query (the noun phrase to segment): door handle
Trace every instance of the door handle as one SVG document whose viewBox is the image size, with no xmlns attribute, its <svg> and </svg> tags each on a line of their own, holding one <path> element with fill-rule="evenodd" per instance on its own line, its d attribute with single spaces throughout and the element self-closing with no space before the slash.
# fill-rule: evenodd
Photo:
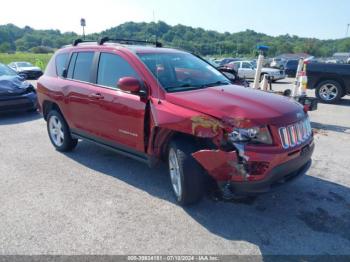
<svg viewBox="0 0 350 262">
<path fill-rule="evenodd" d="M 90 94 L 89 97 L 89 98 L 94 99 L 104 99 L 104 97 L 99 93 L 92 93 L 94 94 Z"/>
</svg>

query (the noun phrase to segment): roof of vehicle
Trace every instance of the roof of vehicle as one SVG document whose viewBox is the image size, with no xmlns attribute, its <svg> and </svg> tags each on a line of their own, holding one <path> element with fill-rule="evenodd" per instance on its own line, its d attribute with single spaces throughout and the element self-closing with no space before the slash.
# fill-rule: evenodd
<svg viewBox="0 0 350 262">
<path fill-rule="evenodd" d="M 179 49 L 172 48 L 158 47 L 157 47 L 149 45 L 132 45 L 116 43 L 105 43 L 102 45 L 100 45 L 96 42 L 87 42 L 85 43 L 81 43 L 75 46 L 71 45 L 64 46 L 61 50 L 70 49 L 97 49 L 95 50 L 102 49 L 112 49 L 110 50 L 120 49 L 118 50 L 126 49 L 134 53 L 185 53 L 187 52 Z"/>
</svg>

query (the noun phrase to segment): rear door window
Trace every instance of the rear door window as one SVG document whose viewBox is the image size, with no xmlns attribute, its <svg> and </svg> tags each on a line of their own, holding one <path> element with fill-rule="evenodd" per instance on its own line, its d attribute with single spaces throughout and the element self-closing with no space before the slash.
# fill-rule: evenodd
<svg viewBox="0 0 350 262">
<path fill-rule="evenodd" d="M 77 53 L 75 64 L 72 76 L 72 80 L 73 79 L 85 82 L 90 82 L 91 76 L 91 71 L 93 64 L 94 52 L 81 52 Z"/>
<path fill-rule="evenodd" d="M 118 55 L 109 53 L 101 53 L 99 62 L 97 80 L 97 84 L 100 85 L 115 88 L 117 88 L 117 83 L 120 78 L 127 77 L 134 77 L 140 80 L 140 78 L 136 72 L 133 68 L 128 62 Z"/>
<path fill-rule="evenodd" d="M 77 54 L 78 53 L 73 53 L 71 57 L 68 69 L 67 78 L 72 79 L 73 77 L 74 68 L 76 60 Z"/>
<path fill-rule="evenodd" d="M 69 56 L 69 53 L 61 53 L 63 54 L 58 54 L 55 59 L 56 65 L 56 71 L 57 75 L 61 77 L 63 76 L 63 72 L 66 66 L 67 60 Z"/>
</svg>

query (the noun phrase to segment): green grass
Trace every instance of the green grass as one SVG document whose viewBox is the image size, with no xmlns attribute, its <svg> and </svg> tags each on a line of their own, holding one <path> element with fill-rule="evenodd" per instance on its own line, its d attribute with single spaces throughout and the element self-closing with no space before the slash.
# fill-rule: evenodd
<svg viewBox="0 0 350 262">
<path fill-rule="evenodd" d="M 24 61 L 29 62 L 36 66 L 40 67 L 43 71 L 46 67 L 46 66 L 50 59 L 53 54 L 39 54 L 31 53 L 17 52 L 13 54 L 1 53 L 0 54 L 0 63 L 7 64 L 8 64 L 15 61 Z"/>
</svg>

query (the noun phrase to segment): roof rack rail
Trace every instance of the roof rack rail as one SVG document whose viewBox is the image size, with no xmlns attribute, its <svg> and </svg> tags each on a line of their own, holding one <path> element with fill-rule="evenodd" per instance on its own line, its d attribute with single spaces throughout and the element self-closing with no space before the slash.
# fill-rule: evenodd
<svg viewBox="0 0 350 262">
<path fill-rule="evenodd" d="M 161 42 L 155 41 L 140 40 L 128 39 L 120 39 L 116 38 L 102 37 L 98 42 L 99 45 L 102 45 L 107 42 L 111 41 L 124 44 L 132 44 L 136 43 L 145 44 L 149 44 L 156 45 L 154 46 L 159 48 L 164 46 L 163 45 Z"/>
<path fill-rule="evenodd" d="M 72 44 L 74 46 L 76 46 L 81 43 L 93 42 L 97 42 L 96 41 L 90 40 L 85 40 L 78 38 L 80 39 L 75 39 Z"/>
</svg>

